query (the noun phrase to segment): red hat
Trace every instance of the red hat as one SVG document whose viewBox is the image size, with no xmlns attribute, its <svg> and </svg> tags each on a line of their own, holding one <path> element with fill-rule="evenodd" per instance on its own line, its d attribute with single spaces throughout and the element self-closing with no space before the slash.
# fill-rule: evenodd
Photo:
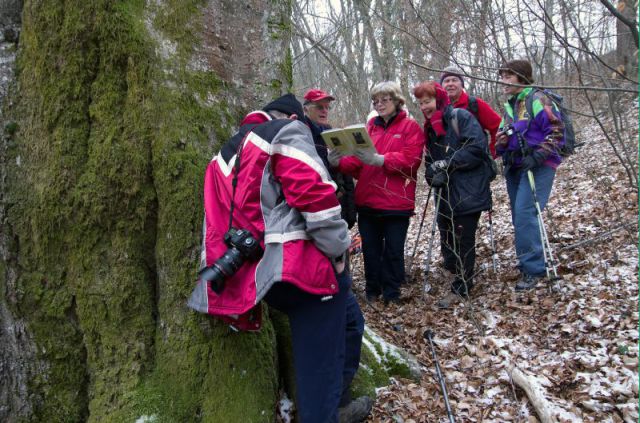
<svg viewBox="0 0 640 423">
<path fill-rule="evenodd" d="M 312 102 L 316 102 L 321 101 L 327 99 L 331 101 L 335 100 L 335 98 L 326 92 L 319 89 L 309 89 L 305 94 L 303 98 L 305 99 L 305 104 Z"/>
</svg>

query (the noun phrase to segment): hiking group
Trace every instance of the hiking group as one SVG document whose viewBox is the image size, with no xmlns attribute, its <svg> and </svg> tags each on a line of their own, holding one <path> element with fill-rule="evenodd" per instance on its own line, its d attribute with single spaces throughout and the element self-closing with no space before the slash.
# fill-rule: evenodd
<svg viewBox="0 0 640 423">
<path fill-rule="evenodd" d="M 515 245 L 521 277 L 514 287 L 518 291 L 533 289 L 553 264 L 541 214 L 549 198 L 557 166 L 561 163 L 565 134 L 562 109 L 550 95 L 533 87 L 533 69 L 526 60 L 511 60 L 498 69 L 507 99 L 502 117 L 484 101 L 464 91 L 465 73 L 451 66 L 443 71 L 439 82 L 427 81 L 417 84 L 412 91 L 424 116 L 423 128 L 408 114 L 399 84 L 388 80 L 375 85 L 369 94 L 375 114 L 365 126 L 375 148 L 357 148 L 352 156 L 327 147 L 320 133 L 330 128 L 329 113 L 335 97 L 318 88 L 307 91 L 302 105 L 292 94 L 284 95 L 242 119 L 239 130 L 211 161 L 205 173 L 203 246 L 200 277 L 188 305 L 201 312 L 220 317 L 239 330 L 259 330 L 261 322 L 261 300 L 288 315 L 291 328 L 298 418 L 302 422 L 357 422 L 365 419 L 373 407 L 370 397 L 350 398 L 350 385 L 358 368 L 365 321 L 351 286 L 348 251 L 351 242 L 349 230 L 356 222 L 362 242 L 366 301 L 401 302 L 400 289 L 406 278 L 404 246 L 410 219 L 414 215 L 418 170 L 424 158 L 425 178 L 434 197 L 434 223 L 439 229 L 443 268 L 451 273 L 450 292 L 437 303 L 442 309 L 472 294 L 475 274 L 475 237 L 481 213 L 492 211 L 491 182 L 496 176 L 494 159 L 501 158 L 515 232 Z"/>
</svg>

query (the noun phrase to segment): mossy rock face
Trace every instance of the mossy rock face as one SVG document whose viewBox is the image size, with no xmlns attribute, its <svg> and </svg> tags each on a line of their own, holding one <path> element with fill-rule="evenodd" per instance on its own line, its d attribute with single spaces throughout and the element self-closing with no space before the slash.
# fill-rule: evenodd
<svg viewBox="0 0 640 423">
<path fill-rule="evenodd" d="M 361 363 L 352 385 L 352 393 L 354 398 L 363 395 L 368 395 L 374 398 L 376 389 L 390 384 L 390 377 L 399 377 L 416 381 L 420 381 L 422 371 L 417 359 L 401 348 L 386 342 L 371 329 L 367 326 L 365 330 L 362 348 Z"/>
<path fill-rule="evenodd" d="M 17 64 L 17 83 L 12 93 L 13 106 L 5 112 L 3 159 L 2 249 L 6 258 L 2 266 L 0 311 L 25 330 L 18 342 L 27 353 L 17 370 L 20 386 L 1 386 L 0 398 L 11 397 L 11 408 L 0 412 L 1 421 L 133 421 L 141 416 L 155 416 L 155 421 L 273 421 L 278 384 L 275 335 L 267 317 L 263 331 L 253 334 L 230 333 L 227 327 L 186 307 L 198 264 L 202 219 L 202 178 L 207 164 L 219 145 L 228 138 L 242 115 L 290 86 L 287 38 L 251 39 L 232 60 L 245 60 L 250 72 L 230 76 L 215 67 L 215 32 L 241 45 L 243 32 L 216 25 L 217 20 L 241 11 L 210 1 L 74 0 L 61 3 L 25 1 Z M 266 14 L 285 23 L 289 2 L 253 2 L 243 20 Z M 266 63 L 254 62 L 253 55 L 270 54 Z M 253 20 L 256 32 L 273 30 L 268 26 L 262 27 Z M 13 341 L 0 330 L 0 342 Z M 271 88 L 273 79 L 281 81 L 277 91 Z"/>
</svg>

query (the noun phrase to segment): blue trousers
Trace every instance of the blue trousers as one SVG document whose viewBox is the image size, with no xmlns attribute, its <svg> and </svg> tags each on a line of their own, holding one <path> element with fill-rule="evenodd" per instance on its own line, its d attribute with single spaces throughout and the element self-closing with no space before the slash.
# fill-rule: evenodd
<svg viewBox="0 0 640 423">
<path fill-rule="evenodd" d="M 338 407 L 342 405 L 341 401 L 350 401 L 348 391 L 352 380 L 359 366 L 362 336 L 364 329 L 364 319 L 351 288 L 351 276 L 347 270 L 338 276 L 339 292 L 331 297 L 323 297 L 307 293 L 288 283 L 276 283 L 264 297 L 268 304 L 286 314 L 289 318 L 292 340 L 296 386 L 296 402 L 300 423 L 338 423 Z"/>
<path fill-rule="evenodd" d="M 358 216 L 358 223 L 360 234 L 362 238 L 362 246 L 366 284 L 366 295 L 378 296 L 382 294 L 385 299 L 397 299 L 400 295 L 400 286 L 405 281 L 404 246 L 409 223 L 409 216 L 374 216 L 361 213 Z"/>
<path fill-rule="evenodd" d="M 545 272 L 545 262 L 539 224 L 533 196 L 527 173 L 517 169 L 510 169 L 505 175 L 506 182 L 511 208 L 512 222 L 514 227 L 516 252 L 521 272 L 533 276 L 543 276 Z M 532 169 L 535 182 L 536 194 L 540 209 L 543 210 L 547 203 L 550 196 L 556 171 L 552 168 L 544 165 Z"/>
</svg>

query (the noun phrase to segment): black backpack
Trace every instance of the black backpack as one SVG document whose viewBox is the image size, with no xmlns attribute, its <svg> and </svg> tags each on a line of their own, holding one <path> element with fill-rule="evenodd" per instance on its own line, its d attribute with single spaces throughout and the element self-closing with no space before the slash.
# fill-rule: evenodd
<svg viewBox="0 0 640 423">
<path fill-rule="evenodd" d="M 468 105 L 467 110 L 473 114 L 476 119 L 478 119 L 478 115 L 479 109 L 478 103 L 476 97 L 474 96 L 469 95 L 468 98 Z"/>
<path fill-rule="evenodd" d="M 560 148 L 559 152 L 561 156 L 566 157 L 573 154 L 578 146 L 576 143 L 575 133 L 570 112 L 564 105 L 562 96 L 548 89 L 541 89 L 535 88 L 526 96 L 525 103 L 526 110 L 530 118 L 527 125 L 527 131 L 529 128 L 533 114 L 533 101 L 543 95 L 550 99 L 560 112 L 562 121 L 564 126 L 564 145 Z"/>
</svg>

